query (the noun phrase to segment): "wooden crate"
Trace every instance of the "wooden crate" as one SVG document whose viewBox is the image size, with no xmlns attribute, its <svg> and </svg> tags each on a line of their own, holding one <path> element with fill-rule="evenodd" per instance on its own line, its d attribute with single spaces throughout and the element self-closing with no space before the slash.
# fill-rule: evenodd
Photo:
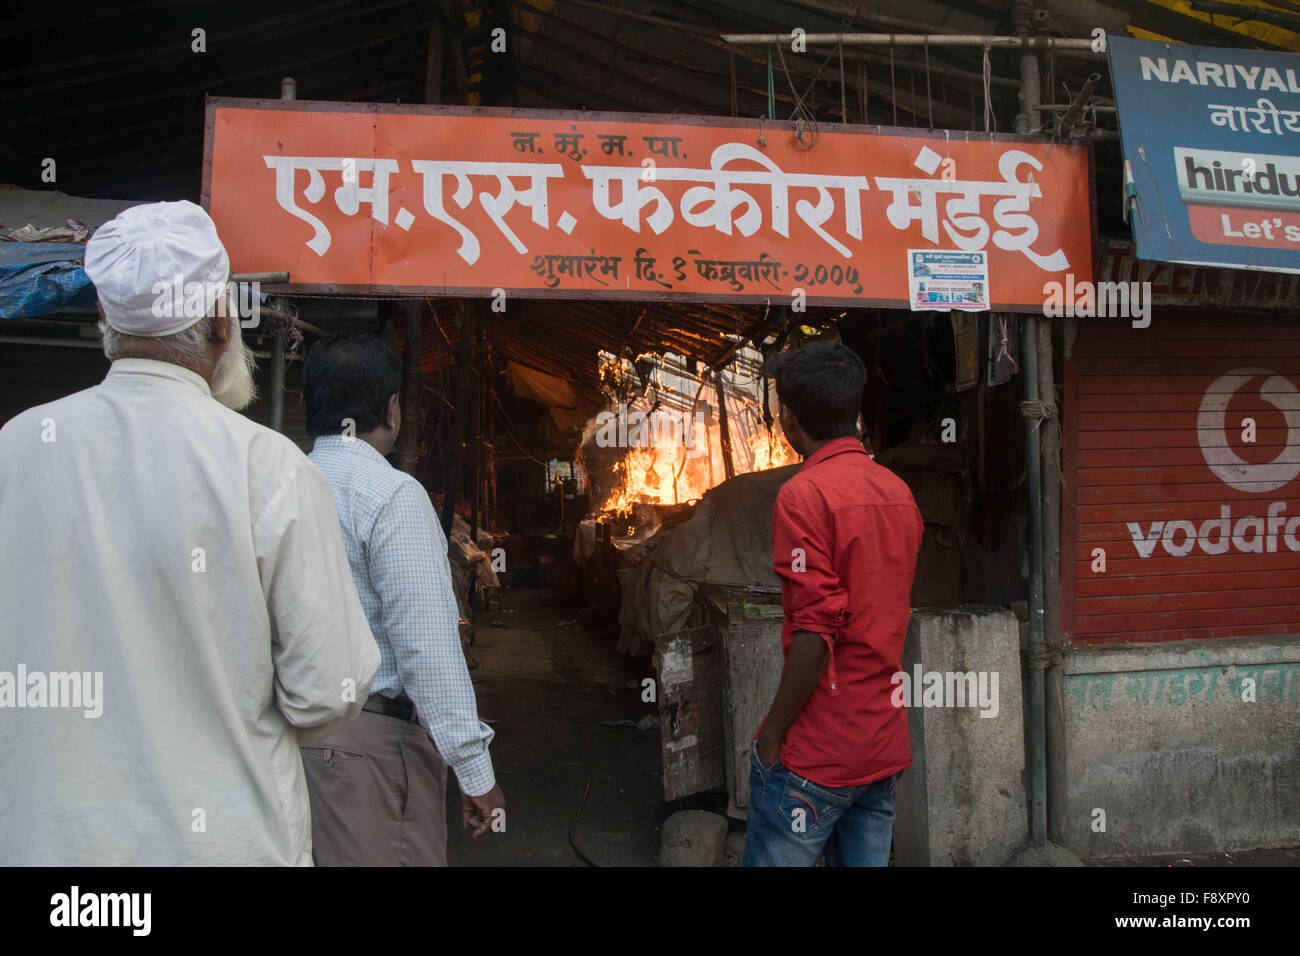
<svg viewBox="0 0 1300 956">
<path fill-rule="evenodd" d="M 749 793 L 749 749 L 758 727 L 774 699 L 782 669 L 781 633 L 783 618 L 779 604 L 768 604 L 774 594 L 711 590 L 703 604 L 711 623 L 656 637 L 653 661 L 659 679 L 658 698 L 661 729 L 664 795 L 669 800 L 725 786 L 729 796 L 729 814 L 744 819 Z"/>
<path fill-rule="evenodd" d="M 727 787 L 730 797 L 729 814 L 743 818 L 748 804 L 750 763 L 750 751 L 754 737 L 776 694 L 783 664 L 781 637 L 783 621 L 780 605 L 764 604 L 760 613 L 751 595 L 748 612 L 744 600 L 736 600 L 734 593 L 725 600 L 725 610 L 718 610 L 715 599 L 714 621 L 722 647 L 722 719 Z"/>
<path fill-rule="evenodd" d="M 664 797 L 669 801 L 703 791 L 722 787 L 725 783 L 724 760 L 722 665 L 719 634 L 713 625 L 707 624 L 656 637 L 653 661 L 658 677 L 658 701 L 660 717 Z"/>
</svg>

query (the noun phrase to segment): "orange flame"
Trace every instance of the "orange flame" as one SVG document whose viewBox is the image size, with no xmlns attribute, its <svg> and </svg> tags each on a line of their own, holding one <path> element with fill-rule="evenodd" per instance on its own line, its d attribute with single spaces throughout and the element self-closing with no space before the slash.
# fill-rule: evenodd
<svg viewBox="0 0 1300 956">
<path fill-rule="evenodd" d="M 764 430 L 751 435 L 749 439 L 749 448 L 752 459 L 751 471 L 762 471 L 780 467 L 796 462 L 798 458 L 797 454 L 778 430 L 769 431 Z"/>
<path fill-rule="evenodd" d="M 598 511 L 605 514 L 630 512 L 639 504 L 677 504 L 699 499 L 710 488 L 725 480 L 720 428 L 714 424 L 701 425 L 696 441 L 707 446 L 688 449 L 679 441 L 629 449 L 616 469 L 621 486 L 609 495 Z M 738 474 L 775 468 L 797 461 L 799 457 L 777 428 L 770 432 L 761 430 L 744 439 L 733 430 L 732 455 L 735 470 Z"/>
</svg>

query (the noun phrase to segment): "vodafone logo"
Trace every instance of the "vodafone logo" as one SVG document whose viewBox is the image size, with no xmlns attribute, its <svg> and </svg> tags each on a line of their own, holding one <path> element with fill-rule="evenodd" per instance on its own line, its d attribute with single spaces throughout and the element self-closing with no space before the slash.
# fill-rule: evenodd
<svg viewBox="0 0 1300 956">
<path fill-rule="evenodd" d="M 1219 377 L 1208 387 L 1198 410 L 1197 439 L 1206 464 L 1214 475 L 1236 491 L 1255 494 L 1274 492 L 1300 476 L 1300 390 L 1290 380 L 1266 368 L 1238 368 Z M 1143 559 L 1155 557 L 1160 550 L 1169 557 L 1180 558 L 1198 552 L 1213 556 L 1233 552 L 1264 555 L 1285 552 L 1300 552 L 1300 515 L 1287 515 L 1288 501 L 1281 500 L 1268 503 L 1265 515 L 1234 515 L 1231 504 L 1220 504 L 1217 517 L 1155 521 L 1144 527 L 1141 522 L 1127 522 L 1126 527 L 1138 556 Z M 1233 397 L 1247 382 L 1264 377 L 1259 396 L 1282 413 L 1287 427 L 1285 446 L 1270 462 L 1247 463 L 1231 449 L 1227 429 L 1227 409 Z"/>
<path fill-rule="evenodd" d="M 1212 473 L 1235 490 L 1248 493 L 1267 493 L 1283 487 L 1300 475 L 1300 391 L 1291 381 L 1271 370 L 1259 368 L 1242 368 L 1233 370 L 1217 378 L 1206 391 L 1198 412 L 1197 436 L 1202 454 Z M 1227 409 L 1232 398 L 1245 383 L 1261 376 L 1267 376 L 1260 388 L 1260 397 L 1281 412 L 1287 425 L 1286 445 L 1271 462 L 1254 464 L 1244 461 L 1231 449 L 1227 436 Z"/>
</svg>

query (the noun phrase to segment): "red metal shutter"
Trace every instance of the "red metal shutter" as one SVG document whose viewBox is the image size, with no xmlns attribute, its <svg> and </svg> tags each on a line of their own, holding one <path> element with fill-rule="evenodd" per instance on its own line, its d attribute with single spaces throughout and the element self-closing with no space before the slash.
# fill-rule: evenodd
<svg viewBox="0 0 1300 956">
<path fill-rule="evenodd" d="M 1080 319 L 1065 378 L 1062 573 L 1063 620 L 1073 642 L 1164 641 L 1190 638 L 1300 634 L 1300 326 L 1292 323 L 1158 311 L 1150 328 L 1137 330 L 1121 319 Z M 1096 549 L 1104 549 L 1105 571 L 1100 571 Z"/>
</svg>

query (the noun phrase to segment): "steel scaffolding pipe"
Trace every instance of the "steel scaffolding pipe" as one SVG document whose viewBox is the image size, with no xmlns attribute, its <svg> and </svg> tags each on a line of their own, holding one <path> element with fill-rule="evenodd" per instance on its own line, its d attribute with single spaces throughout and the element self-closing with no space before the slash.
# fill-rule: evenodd
<svg viewBox="0 0 1300 956">
<path fill-rule="evenodd" d="M 985 48 L 1004 50 L 1082 54 L 1104 58 L 1107 54 L 1093 51 L 1094 40 L 1073 38 L 961 35 L 948 34 L 828 33 L 784 34 L 722 34 L 723 41 L 737 46 L 758 46 L 790 43 L 797 39 L 807 46 L 868 46 Z"/>
</svg>

